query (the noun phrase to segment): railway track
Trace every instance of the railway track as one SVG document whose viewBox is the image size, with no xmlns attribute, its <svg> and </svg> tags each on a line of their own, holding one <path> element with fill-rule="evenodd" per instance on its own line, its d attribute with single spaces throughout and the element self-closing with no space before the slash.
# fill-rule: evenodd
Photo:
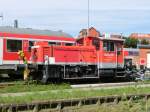
<svg viewBox="0 0 150 112">
<path fill-rule="evenodd" d="M 45 109 L 56 110 L 54 111 L 62 110 L 66 107 L 72 107 L 76 106 L 78 107 L 90 105 L 99 105 L 105 103 L 116 103 L 116 104 L 120 102 L 121 101 L 130 101 L 144 99 L 146 101 L 150 98 L 150 94 L 130 94 L 132 95 L 118 96 L 111 96 L 95 97 L 86 98 L 76 99 L 61 100 L 49 101 L 43 101 L 30 103 L 18 104 L 0 104 L 0 111 L 3 112 L 16 112 L 20 111 L 18 112 L 25 111 L 31 111 L 35 112 L 44 111 Z"/>
<path fill-rule="evenodd" d="M 5 88 L 6 87 L 15 85 L 15 83 L 0 83 L 0 88 Z"/>
<path fill-rule="evenodd" d="M 93 88 L 102 87 L 116 87 L 129 86 L 134 85 L 137 83 L 135 82 L 122 82 L 120 83 L 104 83 L 90 84 L 83 84 L 71 85 L 72 88 L 92 88 L 95 87 Z"/>
</svg>

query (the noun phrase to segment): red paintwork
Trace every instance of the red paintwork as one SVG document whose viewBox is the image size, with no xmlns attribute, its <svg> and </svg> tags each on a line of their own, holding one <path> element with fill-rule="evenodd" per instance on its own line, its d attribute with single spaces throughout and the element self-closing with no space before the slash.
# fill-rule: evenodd
<svg viewBox="0 0 150 112">
<path fill-rule="evenodd" d="M 96 50 L 95 46 L 92 45 L 91 40 L 96 38 L 98 37 L 84 37 L 86 38 L 79 40 L 82 41 L 86 41 L 86 44 L 85 42 L 81 42 L 79 43 L 84 43 L 84 45 L 80 44 L 78 44 L 74 46 L 49 46 L 43 43 L 42 42 L 40 46 L 40 42 L 37 44 L 41 47 L 37 48 L 35 48 L 37 52 L 37 56 L 36 54 L 37 59 L 36 62 L 39 63 L 44 63 L 44 56 L 53 57 L 55 58 L 55 63 L 60 63 L 66 64 L 73 63 L 77 64 L 84 63 L 89 63 L 93 64 L 102 63 L 116 63 L 123 64 L 124 60 L 123 53 L 123 41 L 121 40 L 116 40 L 118 39 L 111 40 L 111 39 L 106 40 L 103 38 L 98 38 L 100 42 L 100 49 L 98 50 Z M 106 41 L 113 41 L 117 47 L 115 47 L 115 50 L 110 52 L 106 51 L 104 51 L 103 47 L 103 43 L 104 39 Z M 117 48 L 120 48 L 120 55 L 117 56 Z"/>
<path fill-rule="evenodd" d="M 75 40 L 74 38 L 66 37 L 49 36 L 37 35 L 23 34 L 19 34 L 7 33 L 0 33 L 0 37 L 3 38 L 3 61 L 15 61 L 19 60 L 19 58 L 17 52 L 7 52 L 6 45 L 6 40 L 8 40 L 4 38 L 17 39 L 23 39 L 23 43 L 22 48 L 25 54 L 26 58 L 27 56 L 28 61 L 29 59 L 31 55 L 31 54 L 28 50 L 29 45 L 28 41 L 29 39 L 31 40 L 35 40 L 39 41 L 41 39 L 42 41 L 46 40 L 44 41 L 51 41 L 49 40 L 58 41 L 67 41 L 65 42 L 69 41 L 67 42 L 71 41 L 74 42 Z M 65 43 L 63 42 L 62 42 L 63 44 Z"/>
<path fill-rule="evenodd" d="M 81 31 L 79 35 L 79 38 L 76 39 L 76 45 L 72 46 L 48 46 L 47 43 L 40 42 L 35 45 L 40 47 L 32 49 L 32 56 L 33 58 L 35 55 L 36 59 L 35 58 L 34 62 L 44 64 L 45 60 L 45 56 L 48 56 L 51 60 L 51 58 L 55 59 L 55 62 L 52 64 L 92 64 L 97 65 L 97 63 L 103 63 L 106 68 L 108 68 L 107 65 L 111 66 L 119 64 L 123 65 L 124 61 L 123 44 L 123 39 L 115 38 L 111 38 L 99 37 L 99 32 L 95 30 L 97 29 L 91 28 L 90 28 L 88 32 L 88 35 L 86 35 L 85 30 Z M 104 50 L 103 45 L 104 41 L 114 42 L 115 45 L 114 50 L 115 51 L 106 51 Z M 97 46 L 100 47 L 96 49 L 92 42 L 97 42 L 97 41 L 101 43 Z M 33 53 L 35 51 L 36 49 L 36 53 Z"/>
<path fill-rule="evenodd" d="M 54 48 L 53 46 L 53 57 L 55 57 L 55 61 L 57 62 L 74 63 L 84 62 L 85 63 L 92 63 L 96 61 L 96 57 L 92 57 L 95 56 L 96 52 L 94 48 L 95 47 L 79 46 L 61 46 L 63 47 L 59 46 L 55 46 Z"/>
</svg>

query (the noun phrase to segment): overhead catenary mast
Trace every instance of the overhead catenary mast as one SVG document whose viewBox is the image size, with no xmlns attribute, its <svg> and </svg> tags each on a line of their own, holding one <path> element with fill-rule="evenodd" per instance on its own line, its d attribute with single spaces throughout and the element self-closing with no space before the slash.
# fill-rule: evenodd
<svg viewBox="0 0 150 112">
<path fill-rule="evenodd" d="M 87 34 L 86 33 L 87 37 L 89 35 L 89 31 L 90 21 L 90 1 L 88 0 L 87 9 L 87 32 L 86 30 Z M 85 36 L 84 38 L 84 46 L 85 44 Z"/>
<path fill-rule="evenodd" d="M 87 26 L 89 30 L 90 22 L 90 0 L 88 0 L 88 26 Z"/>
<path fill-rule="evenodd" d="M 3 21 L 3 13 L 1 13 L 0 17 Z"/>
<path fill-rule="evenodd" d="M 3 13 L 1 13 L 0 17 L 2 21 L 1 27 L 2 25 L 3 27 Z"/>
</svg>

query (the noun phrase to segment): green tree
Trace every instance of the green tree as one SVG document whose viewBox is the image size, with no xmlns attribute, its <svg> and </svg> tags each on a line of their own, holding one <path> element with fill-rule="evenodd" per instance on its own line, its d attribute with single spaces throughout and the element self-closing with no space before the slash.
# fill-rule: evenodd
<svg viewBox="0 0 150 112">
<path fill-rule="evenodd" d="M 145 39 L 142 39 L 141 42 L 141 44 L 148 45 L 149 43 L 149 41 Z"/>
<path fill-rule="evenodd" d="M 139 43 L 139 40 L 135 38 L 126 38 L 124 43 L 124 47 L 129 48 L 137 48 L 137 44 Z"/>
</svg>

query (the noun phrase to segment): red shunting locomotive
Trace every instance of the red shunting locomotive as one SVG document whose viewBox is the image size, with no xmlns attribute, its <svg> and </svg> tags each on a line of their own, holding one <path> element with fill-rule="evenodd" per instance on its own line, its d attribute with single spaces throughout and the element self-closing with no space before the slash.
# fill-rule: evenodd
<svg viewBox="0 0 150 112">
<path fill-rule="evenodd" d="M 126 77 L 124 65 L 124 59 L 123 44 L 124 40 L 120 38 L 108 38 L 104 36 L 100 36 L 99 32 L 94 28 L 93 27 L 89 29 L 84 31 L 85 32 L 80 32 L 80 36 L 76 39 L 76 45 L 70 46 L 50 46 L 49 47 L 48 42 L 37 42 L 36 41 L 35 46 L 32 47 L 31 52 L 31 63 L 29 68 L 33 69 L 31 71 L 30 69 L 32 76 L 34 76 L 39 79 L 44 83 L 46 83 L 48 79 L 87 79 L 87 78 L 91 79 L 93 78 L 100 79 L 104 77 L 114 78 L 119 77 Z"/>
</svg>

